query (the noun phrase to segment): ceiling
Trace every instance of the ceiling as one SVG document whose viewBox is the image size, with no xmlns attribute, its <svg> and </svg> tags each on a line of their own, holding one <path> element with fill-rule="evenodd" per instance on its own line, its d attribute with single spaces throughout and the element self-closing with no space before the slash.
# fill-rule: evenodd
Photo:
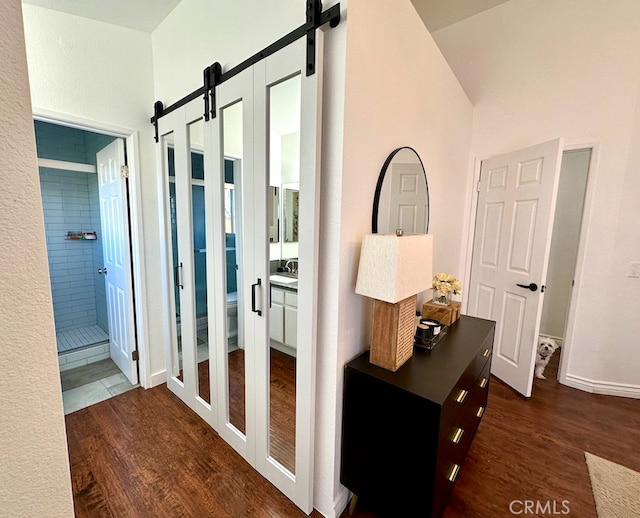
<svg viewBox="0 0 640 518">
<path fill-rule="evenodd" d="M 479 13 L 506 2 L 507 0 L 411 0 L 412 3 L 428 29 L 431 33 Z"/>
<path fill-rule="evenodd" d="M 125 27 L 145 32 L 152 32 L 159 24 L 176 6 L 181 0 L 25 0 L 21 0 L 25 3 L 60 11 Z M 503 3 L 509 0 L 411 0 L 429 31 L 433 32 Z"/>
<path fill-rule="evenodd" d="M 168 14 L 179 4 L 180 0 L 22 0 L 24 3 L 55 10 L 120 26 L 149 33 L 153 31 Z"/>
</svg>

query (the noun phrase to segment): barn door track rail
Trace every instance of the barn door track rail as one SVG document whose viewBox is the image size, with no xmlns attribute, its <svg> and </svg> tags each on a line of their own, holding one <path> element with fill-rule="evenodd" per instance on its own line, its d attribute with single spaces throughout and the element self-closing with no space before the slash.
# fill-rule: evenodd
<svg viewBox="0 0 640 518">
<path fill-rule="evenodd" d="M 333 28 L 337 27 L 340 22 L 340 7 L 339 3 L 322 12 L 322 0 L 306 0 L 306 22 L 302 25 L 229 70 L 223 72 L 221 64 L 217 61 L 203 70 L 203 86 L 167 107 L 160 101 L 154 102 L 154 114 L 149 121 L 155 126 L 155 141 L 159 142 L 158 125 L 159 119 L 202 95 L 204 103 L 204 116 L 205 120 L 216 117 L 216 103 L 215 90 L 217 86 L 265 58 L 277 52 L 305 35 L 307 39 L 307 53 L 306 76 L 315 74 L 316 65 L 315 61 L 316 49 L 316 30 L 327 23 Z"/>
</svg>

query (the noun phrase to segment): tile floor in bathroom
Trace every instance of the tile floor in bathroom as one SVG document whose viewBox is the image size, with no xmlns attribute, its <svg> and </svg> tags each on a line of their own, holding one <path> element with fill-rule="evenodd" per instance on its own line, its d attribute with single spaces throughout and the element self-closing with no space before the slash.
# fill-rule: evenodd
<svg viewBox="0 0 640 518">
<path fill-rule="evenodd" d="M 60 373 L 61 379 L 64 411 L 65 415 L 123 393 L 139 386 L 131 384 L 110 358 L 65 371 Z M 197 335 L 198 339 L 197 353 L 198 363 L 209 358 L 207 328 L 198 329 Z M 229 340 L 229 351 L 237 349 L 236 340 L 234 338 Z"/>
<path fill-rule="evenodd" d="M 139 385 L 132 385 L 120 371 L 111 359 L 106 359 L 60 373 L 61 379 L 64 411 L 65 415 L 118 395 L 134 388 Z"/>
</svg>

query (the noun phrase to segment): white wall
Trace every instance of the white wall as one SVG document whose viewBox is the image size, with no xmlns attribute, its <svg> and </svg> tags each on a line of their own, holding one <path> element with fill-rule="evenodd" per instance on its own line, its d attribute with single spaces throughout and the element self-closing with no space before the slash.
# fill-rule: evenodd
<svg viewBox="0 0 640 518">
<path fill-rule="evenodd" d="M 464 216 L 467 212 L 465 201 L 468 183 L 468 156 L 472 125 L 472 106 L 409 0 L 351 0 L 349 4 L 345 83 L 344 148 L 340 212 L 339 291 L 333 306 L 325 308 L 324 318 L 333 318 L 339 323 L 336 333 L 338 359 L 335 374 L 337 407 L 335 428 L 336 482 L 338 477 L 342 399 L 343 365 L 369 346 L 372 302 L 354 292 L 362 236 L 371 232 L 372 203 L 378 175 L 387 155 L 397 147 L 410 146 L 417 150 L 426 168 L 430 197 L 430 232 L 434 237 L 434 272 L 445 271 L 461 277 Z"/>
<path fill-rule="evenodd" d="M 74 516 L 58 364 L 40 192 L 21 16 L 20 0 L 4 0 L 0 5 L 3 35 L 0 41 L 0 112 L 5 130 L 0 137 L 0 154 L 4 161 L 0 194 L 0 218 L 2 222 L 0 256 L 0 326 L 2 332 L 4 369 L 0 381 L 0 507 L 2 515 L 20 517 L 45 516 Z"/>
<path fill-rule="evenodd" d="M 154 85 L 156 97 L 167 106 L 203 85 L 202 70 L 215 62 L 220 62 L 224 70 L 231 68 L 305 22 L 304 3 L 297 0 L 270 0 L 267 6 L 260 0 L 246 0 L 242 2 L 231 2 L 220 0 L 182 0 L 152 34 L 154 65 Z"/>
<path fill-rule="evenodd" d="M 147 279 L 144 297 L 150 322 L 157 322 L 163 318 L 160 305 L 161 295 L 159 279 L 161 275 L 157 258 L 159 250 L 157 192 L 153 131 L 149 119 L 153 113 L 153 73 L 151 47 L 151 38 L 149 34 L 26 4 L 23 6 L 26 44 L 34 113 L 94 127 L 129 134 L 139 131 L 142 204 Z M 147 342 L 151 374 L 164 371 L 163 341 L 160 326 L 152 325 L 148 328 Z"/>
<path fill-rule="evenodd" d="M 474 104 L 473 155 L 480 158 L 560 137 L 569 145 L 597 143 L 597 164 L 591 174 L 585 214 L 586 227 L 576 283 L 576 305 L 573 309 L 574 328 L 570 329 L 563 360 L 569 351 L 567 369 L 568 383 L 603 392 L 624 393 L 640 398 L 640 356 L 637 351 L 640 325 L 636 310 L 640 305 L 640 280 L 626 278 L 628 262 L 640 260 L 639 215 L 640 110 L 638 106 L 640 89 L 640 3 L 635 0 L 615 0 L 608 2 L 597 0 L 513 0 L 436 33 L 434 37 Z M 605 287 L 611 290 L 612 302 L 602 295 Z"/>
<path fill-rule="evenodd" d="M 434 237 L 434 270 L 460 275 L 465 209 L 465 196 L 468 183 L 468 152 L 471 136 L 472 106 L 410 2 L 350 0 L 349 9 L 349 28 L 347 46 L 344 150 L 342 183 L 340 323 L 341 360 L 349 359 L 368 345 L 371 303 L 354 292 L 360 246 L 364 234 L 371 232 L 371 214 L 375 187 L 380 170 L 388 154 L 396 148 L 404 145 L 413 147 L 420 154 L 426 170 L 430 199 L 430 232 Z"/>
<path fill-rule="evenodd" d="M 149 34 L 76 16 L 61 12 L 25 4 L 23 8 L 28 61 L 34 110 L 45 109 L 123 127 L 137 129 L 150 127 L 149 118 L 153 113 L 151 39 Z"/>
</svg>

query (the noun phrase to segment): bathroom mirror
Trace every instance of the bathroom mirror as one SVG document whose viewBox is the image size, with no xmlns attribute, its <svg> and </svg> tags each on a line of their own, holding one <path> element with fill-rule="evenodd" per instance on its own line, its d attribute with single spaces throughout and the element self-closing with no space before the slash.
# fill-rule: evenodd
<svg viewBox="0 0 640 518">
<path fill-rule="evenodd" d="M 279 241 L 279 200 L 279 187 L 270 186 L 269 189 L 268 210 L 269 232 L 269 239 L 270 243 L 278 243 Z"/>
<path fill-rule="evenodd" d="M 290 243 L 299 241 L 298 231 L 299 221 L 299 190 L 296 184 L 295 188 L 283 186 L 283 203 L 284 225 L 284 241 Z"/>
<path fill-rule="evenodd" d="M 412 147 L 401 147 L 394 150 L 386 159 L 379 176 L 375 192 L 372 215 L 372 233 L 391 233 L 400 228 L 407 234 L 427 233 L 429 225 L 429 197 L 426 173 L 422 162 L 417 152 Z"/>
</svg>

